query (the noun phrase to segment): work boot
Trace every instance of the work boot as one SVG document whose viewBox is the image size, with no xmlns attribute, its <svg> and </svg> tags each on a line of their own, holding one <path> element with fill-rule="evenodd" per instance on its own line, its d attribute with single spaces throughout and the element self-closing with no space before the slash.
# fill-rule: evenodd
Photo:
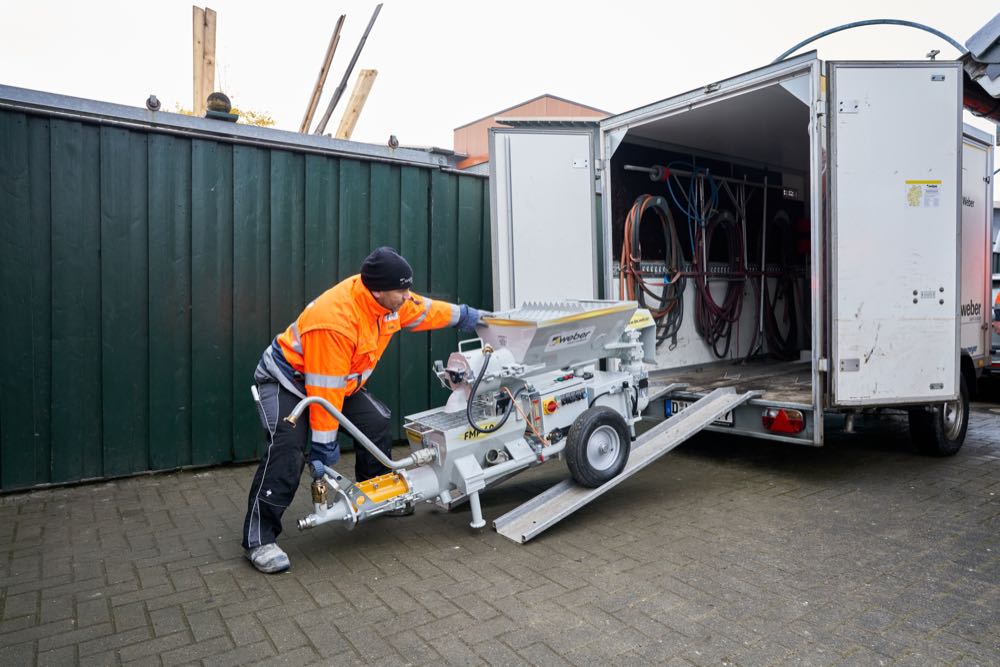
<svg viewBox="0 0 1000 667">
<path fill-rule="evenodd" d="M 290 562 L 286 553 L 275 543 L 269 543 L 257 547 L 246 552 L 246 556 L 257 570 L 264 573 L 278 573 L 288 570 L 290 566 Z"/>
</svg>

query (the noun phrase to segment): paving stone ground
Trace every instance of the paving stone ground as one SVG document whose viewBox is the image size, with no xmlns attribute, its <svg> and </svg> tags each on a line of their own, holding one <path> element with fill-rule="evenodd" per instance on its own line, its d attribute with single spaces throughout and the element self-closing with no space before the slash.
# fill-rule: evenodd
<svg viewBox="0 0 1000 667">
<path fill-rule="evenodd" d="M 902 423 L 862 424 L 858 435 L 839 437 L 821 450 L 706 434 L 688 443 L 527 545 L 518 545 L 489 530 L 470 530 L 467 508 L 448 513 L 423 505 L 413 517 L 377 519 L 350 532 L 328 526 L 299 534 L 294 520 L 310 511 L 305 482 L 287 515 L 281 543 L 293 559 L 289 574 L 258 575 L 243 557 L 238 541 L 253 466 L 241 466 L 175 473 L 0 497 L 0 665 L 355 664 L 625 665 L 1000 665 L 1000 410 L 997 403 L 977 404 L 965 447 L 955 458 L 937 459 L 912 455 Z M 486 518 L 496 518 L 566 475 L 563 464 L 549 463 L 483 495 Z M 340 468 L 354 470 L 349 455 Z"/>
</svg>

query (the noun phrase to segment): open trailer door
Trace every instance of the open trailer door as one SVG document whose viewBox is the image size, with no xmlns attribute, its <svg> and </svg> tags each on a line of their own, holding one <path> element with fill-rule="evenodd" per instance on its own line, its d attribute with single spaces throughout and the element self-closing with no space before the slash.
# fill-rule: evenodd
<svg viewBox="0 0 1000 667">
<path fill-rule="evenodd" d="M 866 62 L 829 62 L 829 172 L 831 296 L 831 390 L 835 406 L 902 404 L 954 400 L 958 393 L 959 354 L 958 336 L 962 111 L 962 83 L 960 64 L 947 62 L 872 63 Z"/>
<path fill-rule="evenodd" d="M 530 129 L 494 128 L 490 130 L 490 194 L 493 261 L 494 309 L 507 310 L 529 302 L 569 300 L 597 298 L 598 264 L 595 200 L 594 150 L 596 124 L 594 128 Z"/>
</svg>

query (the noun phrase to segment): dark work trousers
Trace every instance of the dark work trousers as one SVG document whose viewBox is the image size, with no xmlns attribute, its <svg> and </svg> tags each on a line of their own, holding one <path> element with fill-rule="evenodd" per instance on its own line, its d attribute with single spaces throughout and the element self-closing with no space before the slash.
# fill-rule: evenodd
<svg viewBox="0 0 1000 667">
<path fill-rule="evenodd" d="M 303 414 L 295 428 L 285 420 L 301 399 L 276 382 L 257 384 L 259 399 L 257 407 L 268 446 L 254 476 L 248 499 L 248 507 L 243 529 L 242 546 L 247 549 L 275 542 L 282 531 L 281 518 L 286 508 L 291 504 L 299 484 L 306 460 L 306 447 L 309 441 L 308 413 Z M 346 398 L 342 410 L 343 414 L 383 452 L 391 458 L 390 412 L 386 406 L 363 389 Z M 385 473 L 389 470 L 380 463 L 360 445 L 356 445 L 356 481 L 362 481 Z"/>
</svg>

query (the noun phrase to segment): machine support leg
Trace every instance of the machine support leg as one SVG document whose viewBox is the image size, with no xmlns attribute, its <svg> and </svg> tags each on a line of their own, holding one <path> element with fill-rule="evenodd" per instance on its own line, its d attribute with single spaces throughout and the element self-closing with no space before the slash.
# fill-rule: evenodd
<svg viewBox="0 0 1000 667">
<path fill-rule="evenodd" d="M 485 527 L 485 520 L 483 519 L 479 495 L 478 491 L 469 494 L 469 499 L 472 517 L 471 527 L 477 529 Z"/>
</svg>

